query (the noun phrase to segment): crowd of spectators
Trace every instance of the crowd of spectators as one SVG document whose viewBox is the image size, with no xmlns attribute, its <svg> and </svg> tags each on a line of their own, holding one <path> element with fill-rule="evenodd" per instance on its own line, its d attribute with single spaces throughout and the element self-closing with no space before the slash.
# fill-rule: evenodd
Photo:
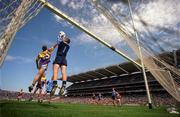
<svg viewBox="0 0 180 117">
<path fill-rule="evenodd" d="M 66 96 L 58 98 L 56 97 L 54 101 L 66 103 L 72 103 L 87 104 L 91 104 L 108 105 L 113 105 L 113 99 L 112 101 L 111 95 L 106 95 L 100 94 L 102 95 L 96 94 L 90 96 L 74 96 L 70 97 Z M 166 105 L 180 105 L 180 103 L 178 102 L 172 97 L 167 93 L 165 92 L 159 92 L 151 94 L 152 100 L 153 101 L 152 103 L 157 106 Z M 121 101 L 123 105 L 126 104 L 134 104 L 143 105 L 147 105 L 147 97 L 145 93 L 140 94 L 136 93 L 138 94 L 131 94 L 121 95 Z M 18 92 L 14 92 L 10 91 L 0 90 L 0 99 L 3 100 L 17 100 Z M 29 100 L 29 99 L 31 95 L 30 93 L 24 93 L 22 97 L 23 99 L 21 100 Z"/>
<path fill-rule="evenodd" d="M 1 90 L 0 88 L 0 100 L 16 100 L 18 97 L 19 92 L 13 91 Z M 28 100 L 30 97 L 30 93 L 23 93 L 22 97 L 24 100 Z"/>
<path fill-rule="evenodd" d="M 87 104 L 91 104 L 108 105 L 113 105 L 113 101 L 110 96 L 106 96 L 101 98 L 99 101 L 98 96 L 97 94 L 96 97 L 96 98 L 91 97 L 87 96 L 89 97 L 83 97 L 85 96 L 81 97 L 82 96 L 74 97 L 64 97 L 58 98 L 54 101 L 57 101 L 65 103 L 72 103 Z M 121 97 L 122 104 L 124 105 L 124 104 L 141 105 L 147 105 L 148 103 L 147 96 L 144 94 L 133 94 L 131 95 L 125 95 Z M 170 105 L 180 105 L 180 103 L 179 103 L 173 98 L 168 94 L 167 93 L 164 93 L 160 94 L 156 94 L 152 95 L 152 101 L 154 102 L 152 102 L 155 106 Z"/>
<path fill-rule="evenodd" d="M 99 94 L 93 94 L 92 92 L 92 96 L 83 96 L 67 97 L 55 98 L 57 99 L 53 101 L 56 101 L 66 103 L 71 103 L 86 104 L 90 104 L 107 105 L 113 105 L 113 101 L 110 95 L 103 96 L 102 93 L 99 97 Z M 164 92 L 157 92 L 159 93 L 155 93 L 151 94 L 152 101 L 153 105 L 157 106 L 168 105 L 176 105 L 180 106 L 180 103 L 177 101 L 171 96 L 168 93 Z M 126 104 L 133 105 L 148 105 L 148 100 L 146 94 L 130 94 L 126 95 L 121 95 L 121 99 L 122 105 L 128 105 Z"/>
</svg>

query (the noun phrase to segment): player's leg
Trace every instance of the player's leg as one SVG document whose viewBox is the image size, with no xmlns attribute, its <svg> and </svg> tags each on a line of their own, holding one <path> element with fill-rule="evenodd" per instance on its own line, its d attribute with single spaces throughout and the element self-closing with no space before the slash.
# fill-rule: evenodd
<svg viewBox="0 0 180 117">
<path fill-rule="evenodd" d="M 116 100 L 113 100 L 113 105 L 116 106 Z"/>
<path fill-rule="evenodd" d="M 33 99 L 36 95 L 36 93 L 38 89 L 37 85 L 39 84 L 37 84 L 35 89 L 32 95 L 30 96 L 29 101 L 32 101 Z"/>
<path fill-rule="evenodd" d="M 48 91 L 44 91 L 43 97 L 46 98 L 47 92 Z"/>
<path fill-rule="evenodd" d="M 115 107 L 116 105 L 116 101 L 115 96 L 112 96 L 112 102 Z"/>
<path fill-rule="evenodd" d="M 43 93 L 40 94 L 44 97 L 42 98 L 45 99 L 47 94 L 46 88 Z M 46 85 L 42 86 L 45 87 L 45 86 Z"/>
<path fill-rule="evenodd" d="M 41 96 L 42 92 L 42 88 L 40 88 L 39 91 L 38 98 L 38 102 L 42 102 Z"/>
<path fill-rule="evenodd" d="M 42 89 L 40 87 L 38 97 L 41 98 L 42 93 Z"/>
<path fill-rule="evenodd" d="M 121 103 L 119 97 L 117 100 L 116 98 L 117 105 L 120 106 L 121 106 Z"/>
<path fill-rule="evenodd" d="M 45 81 L 41 81 L 41 86 L 40 84 L 41 87 L 40 88 L 39 97 L 42 97 L 43 93 L 42 95 L 43 88 L 45 85 Z M 41 80 L 42 80 L 42 79 L 41 78 Z"/>
<path fill-rule="evenodd" d="M 121 99 L 119 97 L 119 106 L 122 106 Z"/>
<path fill-rule="evenodd" d="M 36 95 L 36 93 L 38 90 L 37 86 L 35 90 L 34 89 L 33 97 L 37 96 Z"/>
<path fill-rule="evenodd" d="M 20 101 L 20 97 L 18 95 L 17 100 Z"/>
<path fill-rule="evenodd" d="M 45 71 L 46 70 L 42 68 L 40 69 L 39 69 L 38 73 L 35 77 L 31 86 L 28 87 L 30 93 L 32 91 L 35 84 L 39 79 L 40 81 L 40 79 L 44 73 Z"/>
<path fill-rule="evenodd" d="M 54 64 L 53 67 L 53 74 L 52 78 L 53 82 L 53 86 L 51 92 L 50 91 L 50 96 L 53 96 L 58 86 L 57 83 L 58 76 L 58 72 L 59 68 L 60 68 L 58 64 Z"/>
<path fill-rule="evenodd" d="M 61 65 L 61 69 L 62 77 L 62 87 L 60 88 L 59 95 L 62 95 L 64 92 L 66 88 L 67 75 L 66 70 L 67 66 L 65 65 Z"/>
<path fill-rule="evenodd" d="M 46 100 L 48 100 L 48 103 L 50 103 L 50 96 L 46 95 L 50 93 L 50 91 L 46 90 L 45 90 L 43 94 L 40 94 L 44 97 L 41 99 Z"/>
</svg>

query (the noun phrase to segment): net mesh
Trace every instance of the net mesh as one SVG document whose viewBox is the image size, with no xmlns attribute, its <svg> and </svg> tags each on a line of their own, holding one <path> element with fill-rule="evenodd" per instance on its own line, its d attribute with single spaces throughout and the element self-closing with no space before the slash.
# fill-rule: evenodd
<svg viewBox="0 0 180 117">
<path fill-rule="evenodd" d="M 122 35 L 128 44 L 133 50 L 140 59 L 139 45 L 140 47 L 142 52 L 142 62 L 143 62 L 145 66 L 162 86 L 175 98 L 179 101 L 180 101 L 180 88 L 179 90 L 180 84 L 179 80 L 180 76 L 180 70 L 176 67 L 178 66 L 173 66 L 173 60 L 169 55 L 165 55 L 169 57 L 169 60 L 165 58 L 158 56 L 163 52 L 167 52 L 173 49 L 179 49 L 180 46 L 175 44 L 174 43 L 176 39 L 170 38 L 171 37 L 173 37 L 173 34 L 176 34 L 176 31 L 170 31 L 173 32 L 175 33 L 165 32 L 163 33 L 169 33 L 170 36 L 169 39 L 170 40 L 174 42 L 167 42 L 161 39 L 161 37 L 157 38 L 154 35 L 149 29 L 150 29 L 148 24 L 144 25 L 145 20 L 140 19 L 138 23 L 143 23 L 144 29 L 148 32 L 142 32 L 138 33 L 140 38 L 140 45 L 137 41 L 134 32 L 130 33 L 132 32 L 126 28 L 125 30 L 124 28 L 125 26 L 119 20 L 117 16 L 117 15 L 120 16 L 120 14 L 119 14 L 113 15 L 116 13 L 106 6 L 110 5 L 108 4 L 104 1 L 103 2 L 99 1 L 94 1 L 94 4 L 97 9 L 108 19 L 109 19 L 118 32 Z M 136 11 L 134 15 L 139 16 L 138 6 L 137 5 Z M 129 28 L 132 29 L 134 28 L 130 22 L 130 17 L 129 19 Z M 144 38 L 144 34 L 145 35 L 151 36 L 148 38 Z M 160 28 L 160 31 L 166 30 L 168 29 L 164 29 Z M 123 3 L 128 6 L 128 3 Z M 166 37 L 169 34 L 165 34 Z M 132 2 L 134 4 L 138 4 L 133 2 Z M 180 35 L 176 35 L 174 36 L 178 36 Z M 166 48 L 171 47 L 168 49 Z"/>
<path fill-rule="evenodd" d="M 43 4 L 39 2 L 36 0 L 0 0 L 0 37 L 0 65 L 2 65 L 4 59 L 10 46 L 13 39 L 17 31 L 33 17 L 43 8 Z"/>
<path fill-rule="evenodd" d="M 124 53 L 128 56 L 136 60 L 140 58 L 139 51 L 139 45 L 143 56 L 142 60 L 147 70 L 151 72 L 156 79 L 174 98 L 180 101 L 180 72 L 178 68 L 178 62 L 174 62 L 180 59 L 177 56 L 176 57 L 172 54 L 173 50 L 175 54 L 179 51 L 180 47 L 180 36 L 179 25 L 180 23 L 178 17 L 180 13 L 178 9 L 180 6 L 180 1 L 176 0 L 173 1 L 169 0 L 156 0 L 158 1 L 150 0 L 146 1 L 142 0 L 130 0 L 135 24 L 136 31 L 138 32 L 139 42 L 137 42 L 135 35 L 135 31 L 132 24 L 132 20 L 129 11 L 128 0 L 76 0 L 72 1 L 60 1 L 58 5 L 57 2 L 50 2 L 60 10 L 69 16 L 81 25 L 82 25 L 105 41 L 109 43 Z M 93 40 L 86 35 L 83 34 L 79 36 L 80 40 L 82 36 L 88 40 Z M 63 19 L 59 18 L 59 22 L 63 25 L 67 23 Z M 58 15 L 54 17 L 58 19 Z"/>
</svg>

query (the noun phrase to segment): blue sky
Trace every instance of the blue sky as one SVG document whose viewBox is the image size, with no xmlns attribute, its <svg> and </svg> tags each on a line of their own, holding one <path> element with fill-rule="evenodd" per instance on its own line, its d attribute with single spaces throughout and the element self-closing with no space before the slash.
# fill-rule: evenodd
<svg viewBox="0 0 180 117">
<path fill-rule="evenodd" d="M 35 59 L 37 55 L 41 50 L 41 46 L 45 44 L 49 46 L 49 47 L 53 45 L 56 41 L 58 32 L 62 30 L 69 36 L 72 42 L 70 50 L 67 57 L 68 61 L 68 67 L 67 71 L 69 75 L 76 74 L 81 72 L 90 70 L 106 66 L 113 64 L 119 63 L 124 59 L 102 45 L 98 43 L 100 42 L 90 40 L 90 44 L 88 41 L 82 41 L 82 37 L 80 40 L 77 35 L 85 34 L 76 28 L 69 25 L 63 25 L 57 21 L 52 13 L 46 9 L 42 9 L 42 11 L 35 17 L 25 25 L 22 29 L 18 31 L 12 44 L 9 50 L 6 58 L 1 69 L 1 88 L 8 90 L 14 90 L 18 91 L 22 88 L 26 91 L 28 86 L 30 85 L 33 79 L 37 72 L 35 64 Z M 51 63 L 49 64 L 49 68 L 47 72 L 47 80 L 52 76 L 52 62 L 54 58 L 55 50 L 52 56 Z M 61 77 L 61 74 L 58 75 Z M 86 39 L 86 37 L 83 38 Z"/>
</svg>

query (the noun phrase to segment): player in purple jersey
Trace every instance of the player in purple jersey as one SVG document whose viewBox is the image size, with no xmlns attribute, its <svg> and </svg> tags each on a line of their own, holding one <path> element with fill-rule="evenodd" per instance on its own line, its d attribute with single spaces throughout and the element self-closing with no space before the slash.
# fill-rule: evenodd
<svg viewBox="0 0 180 117">
<path fill-rule="evenodd" d="M 42 76 L 43 76 L 48 67 L 48 63 L 50 62 L 50 58 L 53 51 L 57 46 L 59 44 L 55 44 L 53 47 L 49 48 L 46 47 L 48 46 L 43 46 L 42 48 L 42 52 L 39 53 L 36 59 L 36 64 L 38 71 L 38 72 L 33 81 L 31 86 L 28 87 L 30 93 L 33 89 L 33 88 L 37 81 L 40 81 Z"/>
</svg>

